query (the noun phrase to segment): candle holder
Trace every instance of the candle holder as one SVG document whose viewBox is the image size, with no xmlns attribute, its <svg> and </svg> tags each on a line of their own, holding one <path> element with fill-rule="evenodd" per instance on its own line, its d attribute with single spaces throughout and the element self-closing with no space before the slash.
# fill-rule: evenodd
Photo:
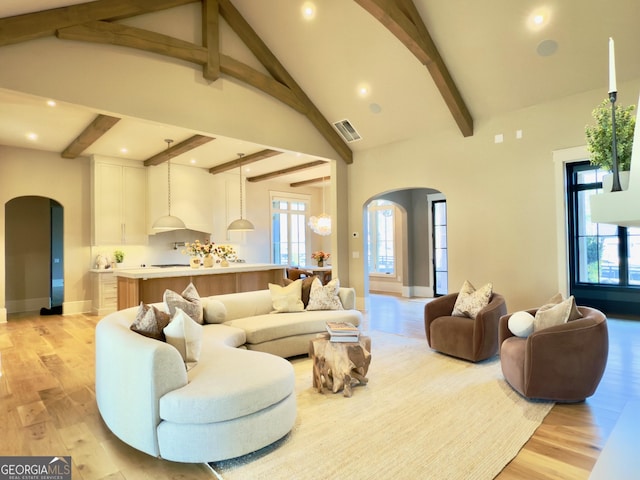
<svg viewBox="0 0 640 480">
<path fill-rule="evenodd" d="M 612 173 L 613 177 L 611 193 L 612 192 L 622 191 L 619 174 L 618 163 L 617 147 L 616 128 L 616 109 L 615 105 L 617 98 L 617 91 L 613 91 L 609 93 L 609 99 L 611 103 L 612 107 Z"/>
</svg>

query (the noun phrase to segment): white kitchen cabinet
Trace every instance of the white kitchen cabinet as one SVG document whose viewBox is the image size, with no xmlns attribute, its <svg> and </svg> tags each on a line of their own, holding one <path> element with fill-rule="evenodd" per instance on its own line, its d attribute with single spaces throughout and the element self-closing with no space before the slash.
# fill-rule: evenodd
<svg viewBox="0 0 640 480">
<path fill-rule="evenodd" d="M 110 159 L 94 156 L 92 160 L 92 241 L 93 245 L 147 245 L 146 218 L 147 185 L 145 168 L 141 163 L 115 159 Z"/>
</svg>

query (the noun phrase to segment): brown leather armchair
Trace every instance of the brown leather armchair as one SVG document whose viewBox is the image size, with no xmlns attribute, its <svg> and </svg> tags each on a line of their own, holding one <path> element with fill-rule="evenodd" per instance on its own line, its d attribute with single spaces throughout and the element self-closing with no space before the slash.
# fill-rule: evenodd
<svg viewBox="0 0 640 480">
<path fill-rule="evenodd" d="M 552 400 L 562 402 L 579 402 L 592 395 L 595 391 L 605 370 L 608 354 L 608 329 L 605 315 L 598 310 L 578 305 L 582 318 L 536 331 L 525 338 L 515 337 L 507 326 L 511 314 L 501 317 L 499 327 L 500 354 L 503 376 L 514 389 L 527 398 Z M 535 316 L 537 309 L 527 311 Z"/>
<path fill-rule="evenodd" d="M 488 304 L 477 314 L 475 319 L 465 317 L 451 316 L 458 294 L 453 293 L 434 299 L 426 304 L 424 312 L 425 332 L 429 346 L 435 350 L 453 356 L 475 362 L 481 361 L 495 355 L 498 351 L 498 325 L 501 316 L 505 315 L 507 311 L 504 297 L 497 293 L 493 293 Z"/>
</svg>

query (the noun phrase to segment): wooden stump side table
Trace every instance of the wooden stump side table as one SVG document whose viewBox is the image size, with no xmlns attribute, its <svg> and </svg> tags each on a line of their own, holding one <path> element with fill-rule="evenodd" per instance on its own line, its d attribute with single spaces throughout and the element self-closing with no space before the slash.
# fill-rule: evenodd
<svg viewBox="0 0 640 480">
<path fill-rule="evenodd" d="M 319 393 L 323 393 L 325 387 L 335 393 L 342 390 L 345 397 L 352 397 L 352 386 L 365 384 L 369 381 L 366 377 L 371 360 L 371 341 L 370 337 L 360 335 L 358 342 L 331 342 L 328 334 L 320 334 L 317 338 L 310 341 L 309 348 L 309 355 L 313 363 L 313 387 L 317 389 Z"/>
</svg>

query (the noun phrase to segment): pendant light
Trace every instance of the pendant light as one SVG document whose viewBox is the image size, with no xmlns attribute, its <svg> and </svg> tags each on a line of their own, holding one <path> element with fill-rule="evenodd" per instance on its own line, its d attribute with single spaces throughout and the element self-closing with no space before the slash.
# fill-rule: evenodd
<svg viewBox="0 0 640 480">
<path fill-rule="evenodd" d="M 253 224 L 248 220 L 243 218 L 243 190 L 242 167 L 242 158 L 244 155 L 244 153 L 238 153 L 239 160 L 239 164 L 240 196 L 240 218 L 235 220 L 230 223 L 228 227 L 228 231 L 253 231 L 255 228 Z"/>
<path fill-rule="evenodd" d="M 157 219 L 152 226 L 152 229 L 158 231 L 169 231 L 182 229 L 186 229 L 185 223 L 179 218 L 171 215 L 171 157 L 169 156 L 167 163 L 168 193 L 168 214 Z M 173 140 L 172 139 L 165 139 L 167 146 L 168 151 Z"/>
<path fill-rule="evenodd" d="M 323 177 L 323 182 L 322 199 L 323 205 L 322 214 L 318 216 L 314 216 L 310 217 L 308 224 L 312 231 L 317 234 L 323 236 L 330 235 L 332 231 L 331 218 L 328 214 L 325 213 L 325 187 L 326 181 L 330 179 L 330 177 Z"/>
</svg>

